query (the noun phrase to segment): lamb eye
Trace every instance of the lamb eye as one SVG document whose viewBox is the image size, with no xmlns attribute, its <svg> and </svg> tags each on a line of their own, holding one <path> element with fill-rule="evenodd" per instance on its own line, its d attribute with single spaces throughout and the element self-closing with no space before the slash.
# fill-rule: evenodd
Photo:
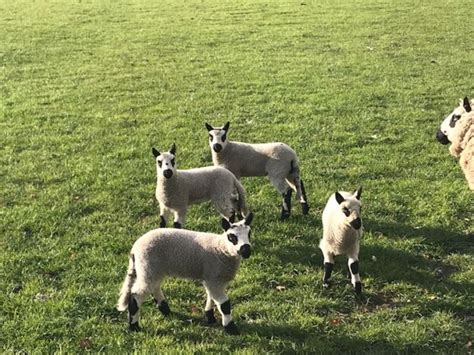
<svg viewBox="0 0 474 355">
<path fill-rule="evenodd" d="M 238 240 L 237 236 L 235 234 L 229 233 L 228 235 L 228 239 L 232 244 L 236 245 Z"/>
<path fill-rule="evenodd" d="M 158 165 L 161 169 L 162 165 L 162 161 L 158 161 Z"/>
<path fill-rule="evenodd" d="M 343 213 L 347 216 L 351 215 L 350 214 L 350 212 L 348 208 L 344 207 L 343 209 Z"/>
</svg>

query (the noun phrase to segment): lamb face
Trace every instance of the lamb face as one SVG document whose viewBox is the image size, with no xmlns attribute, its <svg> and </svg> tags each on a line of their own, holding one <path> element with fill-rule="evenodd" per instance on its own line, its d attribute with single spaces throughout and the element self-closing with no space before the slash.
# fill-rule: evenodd
<svg viewBox="0 0 474 355">
<path fill-rule="evenodd" d="M 359 188 L 353 195 L 345 198 L 338 192 L 335 193 L 335 197 L 340 207 L 340 211 L 343 216 L 346 224 L 350 225 L 354 229 L 358 230 L 362 227 L 361 212 L 361 203 L 360 199 L 362 188 Z"/>
<path fill-rule="evenodd" d="M 227 122 L 222 128 L 215 128 L 210 125 L 206 122 L 206 127 L 209 133 L 209 144 L 212 150 L 217 153 L 221 152 L 226 147 L 228 142 L 227 135 L 228 130 L 231 122 Z"/>
<path fill-rule="evenodd" d="M 471 104 L 467 96 L 462 101 L 461 99 L 459 106 L 454 109 L 443 121 L 436 135 L 437 139 L 440 143 L 444 145 L 449 144 L 452 140 L 451 135 L 456 124 L 456 123 L 461 117 L 464 114 L 471 111 Z"/>
<path fill-rule="evenodd" d="M 153 153 L 156 159 L 157 167 L 157 177 L 163 176 L 168 179 L 172 177 L 176 172 L 176 165 L 175 160 L 176 148 L 174 143 L 168 152 L 164 153 L 160 153 L 159 151 L 154 148 L 152 148 Z"/>
<path fill-rule="evenodd" d="M 223 218 L 222 221 L 222 226 L 226 233 L 227 237 L 227 249 L 230 255 L 235 256 L 239 255 L 243 258 L 248 258 L 251 254 L 251 247 L 250 242 L 251 232 L 250 225 L 253 218 L 253 214 L 251 213 L 242 220 L 236 223 L 230 223 L 227 219 Z"/>
</svg>

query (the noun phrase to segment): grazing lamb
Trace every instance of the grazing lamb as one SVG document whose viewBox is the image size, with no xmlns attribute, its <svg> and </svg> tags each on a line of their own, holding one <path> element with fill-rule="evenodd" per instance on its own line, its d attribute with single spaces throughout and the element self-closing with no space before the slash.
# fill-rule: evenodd
<svg viewBox="0 0 474 355">
<path fill-rule="evenodd" d="M 361 293 L 362 286 L 359 274 L 359 264 L 358 260 L 359 250 L 359 243 L 363 232 L 361 216 L 361 197 L 362 189 L 361 187 L 353 194 L 342 191 L 334 194 L 330 197 L 323 212 L 322 218 L 323 226 L 323 237 L 320 242 L 319 247 L 324 255 L 324 266 L 323 287 L 329 287 L 329 283 L 334 264 L 334 257 L 343 254 L 348 257 L 348 264 L 351 275 L 351 282 L 354 287 L 356 293 Z"/>
<path fill-rule="evenodd" d="M 451 143 L 449 150 L 454 157 L 459 157 L 459 162 L 464 173 L 470 189 L 474 191 L 474 112 L 472 109 L 472 105 L 474 105 L 474 101 L 469 102 L 469 100 L 466 96 L 463 100 L 461 100 L 460 105 L 449 115 L 445 119 L 441 125 L 441 127 L 437 134 L 437 138 L 440 143 L 445 144 Z"/>
<path fill-rule="evenodd" d="M 296 197 L 299 201 L 304 215 L 308 214 L 309 207 L 303 182 L 300 176 L 300 172 L 297 155 L 294 150 L 285 144 L 281 143 L 249 144 L 238 142 L 232 142 L 227 139 L 230 123 L 228 122 L 221 128 L 216 128 L 206 123 L 206 127 L 209 133 L 209 144 L 211 149 L 213 162 L 215 166 L 221 166 L 226 168 L 232 172 L 237 178 L 252 176 L 268 176 L 271 182 L 283 197 L 281 220 L 286 219 L 290 216 L 291 206 L 291 198 L 292 190 L 296 191 Z"/>
<path fill-rule="evenodd" d="M 154 148 L 152 148 L 153 155 L 155 156 L 157 165 L 157 178 L 156 197 L 160 206 L 160 227 L 166 227 L 166 222 L 167 214 L 174 213 L 174 228 L 181 228 L 184 226 L 187 209 L 189 204 L 210 200 L 216 208 L 223 216 L 228 218 L 232 217 L 235 213 L 239 213 L 243 216 L 247 215 L 248 211 L 246 204 L 246 195 L 245 190 L 241 184 L 232 173 L 223 168 L 217 167 L 207 167 L 185 170 L 177 170 L 175 164 L 176 148 L 174 143 L 169 152 L 163 154 Z"/>
<path fill-rule="evenodd" d="M 250 236 L 250 226 L 253 216 L 251 212 L 245 219 L 235 223 L 231 223 L 226 219 L 222 219 L 223 234 L 206 233 L 177 229 L 157 229 L 150 231 L 138 239 L 134 244 L 131 250 L 127 275 L 121 289 L 117 307 L 120 312 L 128 309 L 129 330 L 134 331 L 139 331 L 139 309 L 148 293 L 152 294 L 158 308 L 165 316 L 170 313 L 170 309 L 161 289 L 161 284 L 164 278 L 168 276 L 202 281 L 207 293 L 205 312 L 208 324 L 216 323 L 212 303 L 216 304 L 222 316 L 222 323 L 226 332 L 230 334 L 238 334 L 239 330 L 232 320 L 230 301 L 225 292 L 225 287 L 235 276 L 238 270 L 241 258 L 247 258 L 251 255 Z"/>
</svg>

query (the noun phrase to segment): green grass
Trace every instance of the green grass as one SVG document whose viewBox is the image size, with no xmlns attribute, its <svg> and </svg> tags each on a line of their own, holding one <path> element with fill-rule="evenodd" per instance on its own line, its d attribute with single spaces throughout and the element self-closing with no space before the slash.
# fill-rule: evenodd
<svg viewBox="0 0 474 355">
<path fill-rule="evenodd" d="M 1 122 L 0 126 L 1 192 L 0 343 L 4 352 L 161 352 L 165 351 L 222 352 L 363 352 L 464 353 L 474 330 L 472 320 L 474 305 L 474 214 L 473 197 L 456 162 L 434 138 L 438 125 L 462 95 L 473 95 L 474 29 L 468 15 L 474 13 L 473 1 L 354 1 L 229 1 L 207 0 L 139 1 L 0 1 Z M 238 337 L 224 336 L 221 327 L 204 327 L 201 314 L 206 294 L 197 282 L 169 280 L 163 287 L 175 316 L 164 319 L 148 300 L 142 312 L 143 333 L 129 334 L 126 330 L 126 316 L 113 309 L 126 270 L 128 252 L 134 240 L 160 223 L 154 193 L 155 169 L 150 147 L 165 149 L 177 141 L 179 167 L 188 168 L 212 164 L 204 122 L 219 125 L 231 120 L 230 139 L 252 142 L 285 141 L 298 152 L 312 210 L 303 218 L 298 208 L 289 222 L 278 222 L 280 197 L 265 179 L 243 179 L 254 214 L 254 255 L 244 262 L 236 279 L 229 288 L 234 314 L 243 334 Z M 328 196 L 337 189 L 353 189 L 363 184 L 365 234 L 360 255 L 364 295 L 357 299 L 346 281 L 344 257 L 337 260 L 332 289 L 321 290 L 322 257 L 317 245 L 322 233 L 321 213 Z M 219 232 L 219 217 L 208 203 L 191 208 L 187 228 Z"/>
</svg>

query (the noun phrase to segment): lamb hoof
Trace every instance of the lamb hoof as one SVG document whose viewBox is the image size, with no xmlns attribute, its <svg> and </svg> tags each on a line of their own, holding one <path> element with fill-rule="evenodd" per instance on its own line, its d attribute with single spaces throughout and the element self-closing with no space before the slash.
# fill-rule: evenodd
<svg viewBox="0 0 474 355">
<path fill-rule="evenodd" d="M 328 280 L 327 282 L 323 282 L 323 287 L 324 289 L 328 289 L 330 286 L 330 284 Z"/>
<path fill-rule="evenodd" d="M 129 331 L 133 332 L 137 332 L 141 330 L 140 329 L 138 322 L 131 324 L 129 324 Z"/>
<path fill-rule="evenodd" d="M 207 324 L 210 325 L 216 323 L 217 320 L 216 319 L 214 315 L 214 311 L 212 308 L 211 310 L 205 311 L 205 315 L 207 320 Z"/>
<path fill-rule="evenodd" d="M 173 228 L 177 229 L 181 229 L 182 227 L 182 225 L 178 222 L 174 222 L 173 227 Z"/>
<path fill-rule="evenodd" d="M 290 216 L 290 212 L 288 211 L 282 211 L 281 216 L 281 220 L 285 220 L 289 218 Z"/>
<path fill-rule="evenodd" d="M 164 316 L 168 316 L 171 312 L 171 311 L 168 304 L 164 299 L 158 306 L 158 308 L 160 311 Z"/>
<path fill-rule="evenodd" d="M 361 282 L 356 282 L 354 288 L 356 294 L 361 294 L 362 290 L 362 286 Z"/>
<path fill-rule="evenodd" d="M 227 334 L 234 335 L 239 335 L 240 333 L 239 329 L 238 328 L 234 322 L 235 321 L 232 321 L 224 327 L 224 329 Z"/>
<path fill-rule="evenodd" d="M 302 203 L 301 205 L 302 209 L 302 213 L 303 215 L 307 215 L 309 212 L 310 207 L 309 206 L 307 203 Z"/>
</svg>

